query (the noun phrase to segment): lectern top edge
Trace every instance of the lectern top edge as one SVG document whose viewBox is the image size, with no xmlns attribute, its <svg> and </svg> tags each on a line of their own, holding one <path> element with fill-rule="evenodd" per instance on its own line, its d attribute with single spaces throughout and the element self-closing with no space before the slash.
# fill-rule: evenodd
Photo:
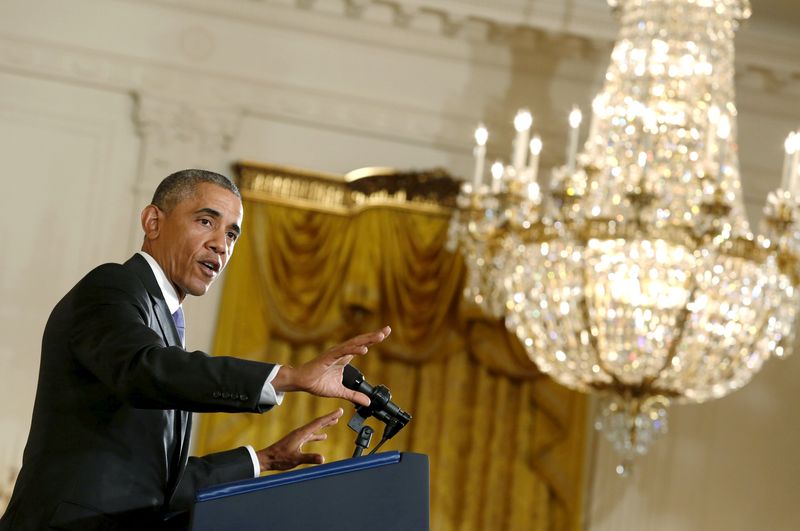
<svg viewBox="0 0 800 531">
<path fill-rule="evenodd" d="M 400 451 L 390 451 L 372 455 L 336 461 L 317 466 L 275 475 L 213 486 L 199 491 L 196 496 L 196 502 L 202 502 L 249 492 L 259 491 L 280 486 L 309 480 L 322 477 L 326 477 L 399 463 L 401 459 Z"/>
</svg>

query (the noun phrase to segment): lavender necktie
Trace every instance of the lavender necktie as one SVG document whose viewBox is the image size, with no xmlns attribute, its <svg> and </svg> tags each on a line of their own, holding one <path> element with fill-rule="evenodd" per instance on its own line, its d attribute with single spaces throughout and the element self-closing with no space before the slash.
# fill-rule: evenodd
<svg viewBox="0 0 800 531">
<path fill-rule="evenodd" d="M 179 306 L 177 310 L 172 314 L 172 318 L 176 326 L 178 332 L 182 348 L 185 344 L 185 327 L 184 314 L 182 309 L 183 308 Z"/>
</svg>

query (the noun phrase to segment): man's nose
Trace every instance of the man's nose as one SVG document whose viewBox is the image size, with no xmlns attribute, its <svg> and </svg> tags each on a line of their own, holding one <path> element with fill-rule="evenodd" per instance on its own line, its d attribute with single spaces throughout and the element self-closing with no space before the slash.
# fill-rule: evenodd
<svg viewBox="0 0 800 531">
<path fill-rule="evenodd" d="M 212 237 L 209 242 L 209 248 L 218 254 L 227 254 L 228 251 L 226 231 L 222 230 L 220 231 L 215 231 Z"/>
</svg>

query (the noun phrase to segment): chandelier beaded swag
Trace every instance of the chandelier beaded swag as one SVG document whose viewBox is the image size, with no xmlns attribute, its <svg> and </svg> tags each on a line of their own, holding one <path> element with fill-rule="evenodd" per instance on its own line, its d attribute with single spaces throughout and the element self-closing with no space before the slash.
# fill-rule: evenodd
<svg viewBox="0 0 800 531">
<path fill-rule="evenodd" d="M 671 402 L 697 403 L 721 397 L 745 385 L 770 357 L 791 354 L 800 276 L 800 218 L 798 214 L 800 132 L 788 135 L 781 187 L 768 195 L 760 235 L 751 234 L 744 211 L 736 148 L 736 108 L 734 102 L 734 31 L 750 13 L 749 0 L 608 0 L 622 22 L 601 92 L 594 98 L 588 137 L 578 154 L 580 109 L 572 108 L 566 165 L 553 169 L 548 201 L 543 198 L 538 183 L 539 136 L 529 137 L 534 118 L 524 109 L 514 119 L 516 133 L 511 164 L 493 163 L 489 186 L 483 180 L 488 132 L 482 125 L 476 131 L 474 182 L 463 184 L 450 227 L 448 248 L 462 252 L 467 266 L 466 295 L 515 334 L 540 370 L 567 387 L 601 395 L 595 427 L 603 432 L 623 458 L 617 472 L 626 474 L 631 460 L 667 430 L 667 407 Z"/>
</svg>

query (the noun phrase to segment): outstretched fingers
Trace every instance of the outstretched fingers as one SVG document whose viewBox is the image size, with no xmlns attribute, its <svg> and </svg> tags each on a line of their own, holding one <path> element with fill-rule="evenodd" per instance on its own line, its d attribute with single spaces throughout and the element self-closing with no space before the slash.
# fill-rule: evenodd
<svg viewBox="0 0 800 531">
<path fill-rule="evenodd" d="M 320 431 L 337 423 L 343 412 L 342 408 L 338 408 L 332 412 L 317 418 L 297 428 L 270 446 L 256 452 L 260 467 L 262 472 L 268 470 L 289 470 L 301 464 L 319 464 L 324 462 L 324 457 L 316 453 L 303 453 L 302 446 L 308 442 L 325 440 L 328 436 Z"/>
<path fill-rule="evenodd" d="M 336 398 L 343 398 L 360 405 L 369 405 L 369 399 L 366 395 L 349 390 L 342 383 L 343 371 L 346 365 L 356 356 L 366 354 L 369 346 L 384 340 L 392 330 L 387 326 L 378 330 L 352 338 L 327 350 L 317 357 L 296 368 L 285 366 L 281 368 L 272 383 L 273 387 L 276 391 L 304 391 L 316 396 Z"/>
<path fill-rule="evenodd" d="M 391 329 L 388 325 L 380 329 L 356 336 L 347 341 L 347 343 L 353 343 L 354 345 L 367 347 L 380 342 L 390 335 Z"/>
<path fill-rule="evenodd" d="M 329 426 L 337 424 L 344 412 L 342 408 L 338 408 L 332 412 L 317 418 L 310 423 L 309 423 L 308 427 L 311 428 L 312 433 L 316 432 Z"/>
<path fill-rule="evenodd" d="M 333 354 L 339 364 L 345 365 L 350 362 L 353 356 L 362 355 L 368 353 L 368 347 L 381 342 L 390 335 L 391 329 L 388 325 L 378 330 L 356 336 L 332 348 L 329 352 Z M 344 357 L 348 357 L 345 361 Z"/>
<path fill-rule="evenodd" d="M 333 425 L 337 424 L 344 412 L 342 408 L 337 408 L 336 410 L 328 414 L 322 416 L 315 419 L 304 427 L 308 432 L 300 446 L 308 442 L 322 441 L 327 439 L 327 434 L 323 433 L 319 433 L 319 431 Z M 325 459 L 321 454 L 311 453 L 301 453 L 300 459 L 303 464 L 319 464 L 324 463 Z"/>
<path fill-rule="evenodd" d="M 343 415 L 343 408 L 338 408 L 332 412 L 317 418 L 300 428 L 300 429 L 304 431 L 302 438 L 303 443 L 305 442 L 323 440 L 328 436 L 320 431 L 338 423 L 339 418 Z"/>
</svg>

